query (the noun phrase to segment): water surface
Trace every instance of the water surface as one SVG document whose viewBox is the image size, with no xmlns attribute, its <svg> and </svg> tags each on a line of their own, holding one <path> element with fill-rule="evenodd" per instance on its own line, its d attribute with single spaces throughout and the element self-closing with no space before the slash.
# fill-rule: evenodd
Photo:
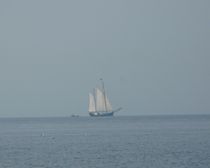
<svg viewBox="0 0 210 168">
<path fill-rule="evenodd" d="M 126 168 L 210 168 L 210 115 L 188 115 L 186 116 L 152 116 L 116 117 L 95 118 L 87 117 L 51 118 L 5 118 L 0 119 L 0 167 L 5 168 L 84 168 L 90 167 L 95 168 L 117 168 L 115 167 Z"/>
</svg>

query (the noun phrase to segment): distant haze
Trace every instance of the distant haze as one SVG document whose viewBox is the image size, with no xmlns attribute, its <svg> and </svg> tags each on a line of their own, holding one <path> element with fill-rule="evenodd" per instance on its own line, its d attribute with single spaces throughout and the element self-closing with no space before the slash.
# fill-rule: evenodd
<svg viewBox="0 0 210 168">
<path fill-rule="evenodd" d="M 71 114 L 88 115 L 88 94 L 95 86 L 100 85 L 100 77 L 104 79 L 107 94 L 114 107 L 124 107 L 117 115 L 141 115 L 164 114 L 210 114 L 210 1 L 206 0 L 125 0 L 58 0 L 38 0 L 34 1 L 24 0 L 1 0 L 0 6 L 0 117 L 70 116 Z"/>
</svg>

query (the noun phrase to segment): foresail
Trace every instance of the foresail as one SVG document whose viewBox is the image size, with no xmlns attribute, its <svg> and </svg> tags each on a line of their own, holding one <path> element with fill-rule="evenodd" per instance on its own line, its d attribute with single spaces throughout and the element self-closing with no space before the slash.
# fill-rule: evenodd
<svg viewBox="0 0 210 168">
<path fill-rule="evenodd" d="M 96 110 L 96 109 L 95 106 L 96 108 L 95 103 L 94 97 L 90 92 L 89 94 L 89 110 L 87 111 L 91 112 L 95 112 Z"/>
</svg>

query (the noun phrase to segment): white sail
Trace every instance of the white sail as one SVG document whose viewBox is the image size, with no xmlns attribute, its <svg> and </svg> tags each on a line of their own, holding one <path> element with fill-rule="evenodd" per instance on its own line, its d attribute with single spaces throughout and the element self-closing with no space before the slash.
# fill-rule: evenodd
<svg viewBox="0 0 210 168">
<path fill-rule="evenodd" d="M 113 111 L 112 106 L 108 98 L 107 97 L 106 95 L 106 105 L 107 111 Z"/>
<path fill-rule="evenodd" d="M 89 94 L 89 112 L 95 112 L 96 110 L 96 109 L 95 106 L 96 108 L 95 103 L 94 97 L 90 92 Z"/>
<path fill-rule="evenodd" d="M 108 111 L 106 109 L 105 98 L 104 94 L 100 89 L 96 88 L 96 111 Z"/>
</svg>

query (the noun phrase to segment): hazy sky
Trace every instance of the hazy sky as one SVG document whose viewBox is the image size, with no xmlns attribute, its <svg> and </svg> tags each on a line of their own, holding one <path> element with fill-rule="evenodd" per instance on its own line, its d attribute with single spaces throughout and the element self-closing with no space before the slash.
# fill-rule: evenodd
<svg viewBox="0 0 210 168">
<path fill-rule="evenodd" d="M 72 114 L 88 115 L 87 111 L 88 101 L 88 93 L 100 83 L 99 78 L 103 77 L 108 95 L 114 107 L 123 107 L 123 111 L 117 115 L 174 114 L 210 114 L 210 9 L 210 0 L 102 0 L 0 0 L 0 117 L 61 116 L 68 116 Z"/>
</svg>

